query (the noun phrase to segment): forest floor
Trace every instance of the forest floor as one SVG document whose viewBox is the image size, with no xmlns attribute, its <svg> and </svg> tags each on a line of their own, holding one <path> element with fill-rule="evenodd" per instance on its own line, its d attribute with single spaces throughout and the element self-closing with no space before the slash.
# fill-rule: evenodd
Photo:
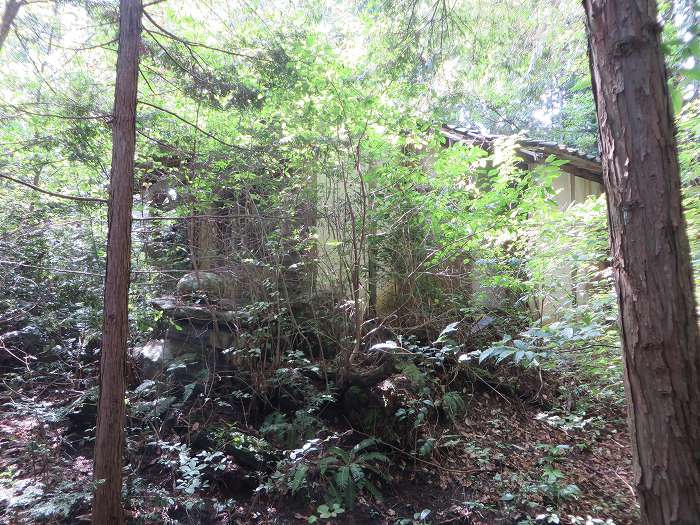
<svg viewBox="0 0 700 525">
<path fill-rule="evenodd" d="M 409 525 L 414 523 L 449 524 L 606 523 L 629 525 L 637 522 L 632 487 L 629 441 L 622 409 L 602 406 L 584 418 L 558 410 L 545 411 L 547 393 L 537 403 L 507 396 L 497 390 L 485 389 L 466 394 L 466 413 L 448 427 L 440 430 L 441 435 L 459 446 L 438 448 L 426 459 L 393 448 L 383 481 L 379 483 L 383 497 L 380 501 L 361 495 L 353 507 L 341 508 L 337 513 L 316 523 Z M 5 416 L 0 422 L 0 524 L 88 522 L 92 461 L 91 441 L 81 441 L 78 447 L 71 438 L 71 423 L 62 415 L 84 392 L 60 379 L 27 384 L 18 389 L 6 384 L 0 395 Z M 281 524 L 308 523 L 322 502 L 297 497 L 234 489 L 216 480 L 204 491 L 210 502 L 226 501 L 226 508 L 213 506 L 203 513 L 173 499 L 169 508 L 158 508 L 147 499 L 132 498 L 127 510 L 131 523 L 192 523 Z M 175 482 L 144 455 L 138 459 L 138 476 L 176 496 Z M 337 432 L 353 433 L 349 426 L 338 425 Z"/>
</svg>

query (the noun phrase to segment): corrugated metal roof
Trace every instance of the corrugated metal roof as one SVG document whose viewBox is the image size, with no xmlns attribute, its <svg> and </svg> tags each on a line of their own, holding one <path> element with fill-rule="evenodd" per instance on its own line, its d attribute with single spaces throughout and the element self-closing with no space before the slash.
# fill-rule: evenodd
<svg viewBox="0 0 700 525">
<path fill-rule="evenodd" d="M 586 153 L 578 149 L 552 142 L 522 138 L 516 140 L 518 155 L 530 162 L 542 162 L 550 155 L 569 162 L 561 166 L 562 171 L 602 184 L 602 170 L 600 158 Z M 468 128 L 456 125 L 446 124 L 440 130 L 443 135 L 451 141 L 478 145 L 488 151 L 492 151 L 494 145 L 497 140 L 508 138 L 504 135 L 486 134 L 475 128 Z"/>
</svg>

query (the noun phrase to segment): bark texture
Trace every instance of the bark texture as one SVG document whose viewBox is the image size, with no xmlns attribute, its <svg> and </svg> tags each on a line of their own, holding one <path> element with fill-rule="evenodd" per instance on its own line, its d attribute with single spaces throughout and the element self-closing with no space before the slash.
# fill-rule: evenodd
<svg viewBox="0 0 700 525">
<path fill-rule="evenodd" d="M 104 480 L 97 485 L 93 499 L 92 523 L 100 525 L 124 523 L 121 500 L 125 407 L 124 403 L 128 330 L 128 298 L 130 275 L 131 230 L 138 68 L 142 11 L 141 0 L 120 0 L 119 44 L 113 116 L 113 139 L 108 221 L 108 239 L 104 302 L 104 325 L 100 364 L 100 389 L 95 446 L 94 480 Z"/>
<path fill-rule="evenodd" d="M 660 49 L 660 31 L 655 0 L 584 0 L 603 163 L 603 176 L 607 194 L 611 246 L 618 296 L 625 363 L 625 374 L 635 469 L 635 480 L 644 524 L 696 525 L 700 522 L 700 342 L 687 235 L 681 207 L 680 182 L 675 130 L 667 87 L 664 59 Z"/>
<path fill-rule="evenodd" d="M 19 1 L 15 0 L 7 0 L 1 21 L 0 22 L 0 50 L 1 50 L 9 33 L 15 18 L 20 8 L 25 2 L 22 0 Z"/>
</svg>

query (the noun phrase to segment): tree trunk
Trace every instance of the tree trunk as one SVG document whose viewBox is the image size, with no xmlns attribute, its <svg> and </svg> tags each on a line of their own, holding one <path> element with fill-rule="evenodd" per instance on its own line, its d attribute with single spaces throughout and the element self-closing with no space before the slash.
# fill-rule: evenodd
<svg viewBox="0 0 700 525">
<path fill-rule="evenodd" d="M 1 50 L 8 35 L 17 14 L 20 8 L 25 2 L 22 0 L 19 1 L 15 0 L 7 0 L 0 25 L 0 50 Z"/>
<path fill-rule="evenodd" d="M 656 6 L 654 0 L 583 0 L 586 13 L 594 91 L 597 106 L 605 185 L 607 194 L 610 236 L 619 307 L 636 484 L 644 524 L 700 524 L 700 342 L 687 235 L 682 213 L 679 169 L 674 125 L 667 87 Z"/>
<path fill-rule="evenodd" d="M 125 415 L 125 372 L 128 331 L 128 297 L 130 273 L 131 230 L 137 89 L 142 6 L 140 0 L 120 0 L 119 44 L 113 118 L 113 138 L 108 220 L 108 239 L 104 302 L 104 324 L 100 366 L 100 388 L 94 458 L 94 479 L 98 482 L 93 499 L 92 524 L 103 525 L 124 523 L 121 503 L 122 475 L 122 461 L 124 440 L 123 431 Z"/>
</svg>

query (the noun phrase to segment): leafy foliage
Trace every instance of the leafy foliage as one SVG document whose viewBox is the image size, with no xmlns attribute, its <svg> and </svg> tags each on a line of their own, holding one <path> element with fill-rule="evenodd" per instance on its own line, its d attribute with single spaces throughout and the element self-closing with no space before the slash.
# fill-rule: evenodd
<svg viewBox="0 0 700 525">
<path fill-rule="evenodd" d="M 515 150 L 522 137 L 549 139 L 596 153 L 596 127 L 580 5 L 572 0 L 438 1 L 412 0 L 280 3 L 169 0 L 146 5 L 139 82 L 128 371 L 125 504 L 146 523 L 252 522 L 240 509 L 249 496 L 287 497 L 310 521 L 354 519 L 353 511 L 385 496 L 392 477 L 406 479 L 427 468 L 441 487 L 466 468 L 475 484 L 464 512 L 485 522 L 516 509 L 530 523 L 557 523 L 594 489 L 570 478 L 578 453 L 594 453 L 615 427 L 624 399 L 604 196 L 595 194 L 562 207 L 562 159 L 550 157 L 526 166 Z M 63 478 L 71 463 L 93 445 L 106 236 L 113 78 L 117 13 L 113 2 L 25 3 L 3 48 L 0 84 L 0 359 L 3 415 L 28 428 L 0 484 L 11 498 L 0 520 L 75 522 L 90 503 L 89 467 L 75 482 Z M 660 2 L 671 92 L 677 114 L 685 216 L 700 291 L 700 122 L 697 19 L 693 1 Z M 538 448 L 509 440 L 503 408 L 514 406 L 555 437 Z M 477 144 L 446 145 L 438 129 L 448 121 L 503 135 L 488 152 Z M 439 508 L 422 504 L 391 518 L 403 524 L 443 519 Z M 210 276 L 213 286 L 185 285 L 193 273 Z M 589 512 L 623 511 L 615 501 Z M 570 513 L 572 523 L 604 523 Z M 528 455 L 532 462 L 512 466 L 510 458 Z M 160 348 L 152 361 L 144 357 L 144 348 Z"/>
<path fill-rule="evenodd" d="M 354 507 L 357 497 L 365 493 L 378 500 L 382 498 L 380 490 L 377 485 L 377 480 L 387 479 L 380 465 L 389 462 L 389 458 L 381 452 L 374 450 L 379 441 L 374 438 L 368 438 L 347 449 L 334 446 L 324 449 L 321 441 L 317 439 L 306 442 L 302 448 L 291 452 L 289 458 L 279 463 L 273 477 L 275 490 L 289 490 L 293 495 L 305 487 L 310 492 L 316 487 L 321 488 L 327 501 L 336 505 L 342 504 L 349 508 Z"/>
</svg>

